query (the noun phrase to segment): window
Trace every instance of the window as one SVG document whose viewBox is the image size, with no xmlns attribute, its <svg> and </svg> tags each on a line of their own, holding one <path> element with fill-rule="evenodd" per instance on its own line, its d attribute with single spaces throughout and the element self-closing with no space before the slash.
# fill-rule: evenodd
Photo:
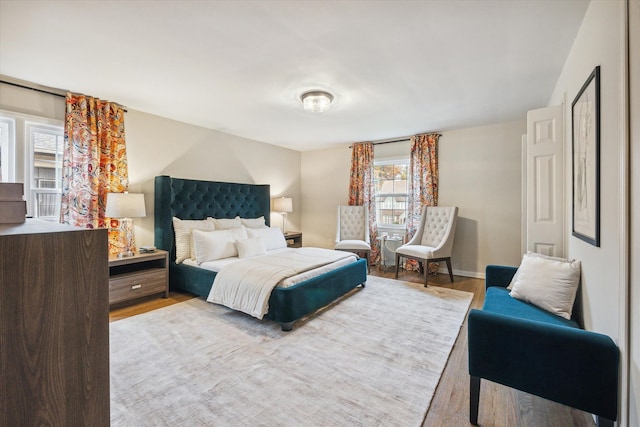
<svg viewBox="0 0 640 427">
<path fill-rule="evenodd" d="M 0 111 L 0 176 L 2 182 L 18 182 L 24 183 L 25 199 L 27 203 L 27 215 L 53 221 L 58 221 L 59 217 L 61 198 L 62 167 L 64 131 L 62 121 L 6 111 Z"/>
<path fill-rule="evenodd" d="M 15 138 L 15 122 L 13 119 L 6 117 L 0 117 L 0 182 L 11 182 L 15 181 L 15 158 L 14 154 Z"/>
<path fill-rule="evenodd" d="M 63 130 L 61 126 L 48 125 L 40 123 L 26 122 L 26 133 L 29 143 L 30 163 L 28 172 L 30 176 L 29 184 L 31 212 L 32 216 L 55 221 L 59 219 L 61 196 L 61 183 L 63 147 Z"/>
<path fill-rule="evenodd" d="M 403 160 L 381 161 L 376 161 L 374 165 L 374 176 L 376 211 L 376 216 L 378 228 L 383 230 L 398 231 L 398 229 L 404 229 L 407 217 L 408 193 L 408 183 L 407 179 L 409 164 L 408 158 Z"/>
</svg>

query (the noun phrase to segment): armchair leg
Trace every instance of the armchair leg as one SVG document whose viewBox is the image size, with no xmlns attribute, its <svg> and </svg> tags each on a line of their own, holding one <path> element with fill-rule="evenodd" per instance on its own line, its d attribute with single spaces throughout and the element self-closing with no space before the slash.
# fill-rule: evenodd
<svg viewBox="0 0 640 427">
<path fill-rule="evenodd" d="M 454 279 L 453 278 L 451 260 L 450 256 L 449 258 L 446 258 L 445 260 L 449 274 L 450 280 L 453 284 Z"/>
<path fill-rule="evenodd" d="M 370 264 L 370 251 L 365 251 L 366 266 L 366 270 L 367 274 L 369 274 Z"/>
<path fill-rule="evenodd" d="M 611 420 L 603 417 L 601 416 L 596 416 L 596 426 L 599 427 L 614 427 L 614 421 Z"/>
<path fill-rule="evenodd" d="M 395 268 L 395 279 L 398 279 L 399 268 L 400 260 L 400 255 L 396 254 L 396 258 L 395 263 L 396 263 Z"/>
<path fill-rule="evenodd" d="M 480 377 L 470 376 L 470 395 L 469 420 L 472 425 L 477 425 L 478 423 L 479 394 L 480 392 Z"/>
<path fill-rule="evenodd" d="M 424 286 L 425 288 L 428 287 L 428 283 L 429 269 L 428 267 L 429 265 L 428 261 L 425 260 L 423 263 L 424 267 L 424 273 L 425 281 Z"/>
</svg>

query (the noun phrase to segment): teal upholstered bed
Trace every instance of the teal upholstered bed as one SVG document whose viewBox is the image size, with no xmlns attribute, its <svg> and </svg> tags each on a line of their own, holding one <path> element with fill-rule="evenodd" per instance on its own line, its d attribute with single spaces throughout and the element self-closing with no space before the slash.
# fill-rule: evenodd
<svg viewBox="0 0 640 427">
<path fill-rule="evenodd" d="M 196 295 L 206 297 L 213 283 L 215 272 L 188 265 L 174 263 L 176 252 L 172 218 L 177 217 L 181 219 L 232 218 L 239 216 L 245 218 L 256 218 L 263 215 L 268 226 L 270 214 L 270 185 L 243 184 L 173 178 L 168 176 L 156 176 L 155 181 L 154 217 L 155 221 L 155 247 L 169 251 L 169 274 L 170 288 L 187 291 Z M 281 324 L 283 330 L 290 330 L 295 321 L 334 301 L 359 285 L 365 286 L 366 278 L 366 260 L 361 260 L 300 283 L 291 287 L 274 289 L 269 300 L 269 310 L 265 317 Z"/>
</svg>

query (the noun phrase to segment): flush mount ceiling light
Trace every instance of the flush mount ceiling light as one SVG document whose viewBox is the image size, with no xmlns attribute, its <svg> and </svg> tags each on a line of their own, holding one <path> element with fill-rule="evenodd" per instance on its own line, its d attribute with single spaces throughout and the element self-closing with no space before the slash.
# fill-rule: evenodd
<svg viewBox="0 0 640 427">
<path fill-rule="evenodd" d="M 303 104 L 303 108 L 307 111 L 315 113 L 317 112 L 321 113 L 329 109 L 330 105 L 334 98 L 330 93 L 323 91 L 310 91 L 302 94 L 300 98 Z"/>
</svg>

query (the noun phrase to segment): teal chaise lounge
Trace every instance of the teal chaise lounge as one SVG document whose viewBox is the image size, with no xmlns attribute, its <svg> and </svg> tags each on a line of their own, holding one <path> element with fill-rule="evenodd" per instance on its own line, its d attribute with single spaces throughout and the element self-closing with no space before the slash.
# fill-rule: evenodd
<svg viewBox="0 0 640 427">
<path fill-rule="evenodd" d="M 619 349 L 609 336 L 581 329 L 574 319 L 568 320 L 510 296 L 507 287 L 516 271 L 514 267 L 488 265 L 486 269 L 486 299 L 482 310 L 471 310 L 468 317 L 468 350 L 470 382 L 470 424 L 477 424 L 481 378 L 485 379 L 594 414 L 597 418 L 597 426 L 612 426 L 617 417 L 618 405 Z"/>
</svg>

